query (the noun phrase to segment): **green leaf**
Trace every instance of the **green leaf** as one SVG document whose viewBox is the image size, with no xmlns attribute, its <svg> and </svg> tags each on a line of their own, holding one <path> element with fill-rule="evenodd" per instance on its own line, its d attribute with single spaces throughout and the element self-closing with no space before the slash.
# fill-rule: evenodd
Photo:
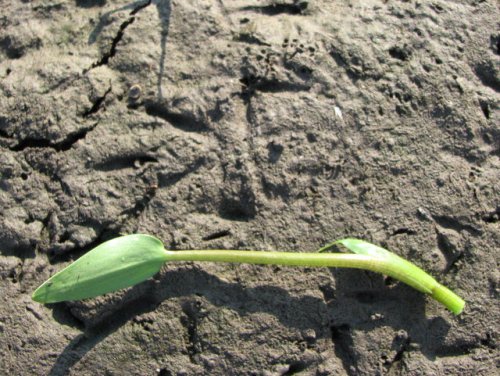
<svg viewBox="0 0 500 376">
<path fill-rule="evenodd" d="M 322 250 L 334 244 L 341 244 L 349 250 L 354 253 L 372 257 L 375 259 L 385 259 L 391 264 L 392 268 L 398 270 L 398 272 L 393 274 L 394 277 L 403 281 L 418 290 L 425 293 L 430 294 L 438 284 L 436 280 L 424 271 L 412 263 L 389 251 L 383 248 L 368 242 L 358 239 L 349 238 L 339 240 L 322 248 Z"/>
<path fill-rule="evenodd" d="M 43 303 L 51 303 L 70 300 L 77 300 L 94 297 L 100 295 L 137 284 L 149 278 L 158 272 L 167 259 L 167 254 L 160 239 L 147 235 L 136 234 L 119 237 L 106 242 L 93 249 L 42 284 L 32 295 L 33 300 Z"/>
</svg>

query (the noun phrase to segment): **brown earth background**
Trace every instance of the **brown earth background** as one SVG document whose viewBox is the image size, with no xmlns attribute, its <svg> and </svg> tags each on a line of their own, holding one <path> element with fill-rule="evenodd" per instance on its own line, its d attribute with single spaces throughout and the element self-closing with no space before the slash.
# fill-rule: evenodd
<svg viewBox="0 0 500 376">
<path fill-rule="evenodd" d="M 497 0 L 482 1 L 214 0 L 84 0 L 0 1 L 0 373 L 12 375 L 493 375 L 499 364 L 498 340 L 499 326 L 498 286 L 500 114 L 500 14 Z M 124 291 L 85 301 L 41 305 L 31 301 L 31 292 L 48 277 L 101 242 L 123 233 L 153 233 L 170 249 L 213 248 L 312 251 L 334 239 L 355 236 L 383 245 L 427 270 L 468 302 L 464 313 L 457 317 L 419 292 L 376 274 L 362 271 L 188 263 L 168 264 L 156 278 Z"/>
</svg>

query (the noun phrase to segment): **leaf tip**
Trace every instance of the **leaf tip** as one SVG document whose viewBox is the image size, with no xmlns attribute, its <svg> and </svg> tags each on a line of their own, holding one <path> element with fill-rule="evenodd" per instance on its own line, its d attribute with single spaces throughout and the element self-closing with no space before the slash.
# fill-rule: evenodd
<svg viewBox="0 0 500 376">
<path fill-rule="evenodd" d="M 42 297 L 43 293 L 42 295 L 41 290 L 42 286 L 41 286 L 38 288 L 32 293 L 31 298 L 34 301 L 40 303 L 45 303 L 44 299 Z"/>
</svg>

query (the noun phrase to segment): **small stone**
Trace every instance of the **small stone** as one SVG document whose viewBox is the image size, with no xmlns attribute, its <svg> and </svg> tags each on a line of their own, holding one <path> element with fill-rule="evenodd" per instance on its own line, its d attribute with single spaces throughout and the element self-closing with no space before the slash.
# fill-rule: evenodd
<svg viewBox="0 0 500 376">
<path fill-rule="evenodd" d="M 314 341 L 316 338 L 316 333 L 314 329 L 305 329 L 302 334 L 303 338 L 307 341 Z"/>
<path fill-rule="evenodd" d="M 139 84 L 135 84 L 130 87 L 129 92 L 128 94 L 130 99 L 135 100 L 139 99 L 142 94 L 142 89 Z"/>
<path fill-rule="evenodd" d="M 433 221 L 431 214 L 425 209 L 421 207 L 420 206 L 417 210 L 418 215 L 422 218 L 429 221 Z"/>
</svg>

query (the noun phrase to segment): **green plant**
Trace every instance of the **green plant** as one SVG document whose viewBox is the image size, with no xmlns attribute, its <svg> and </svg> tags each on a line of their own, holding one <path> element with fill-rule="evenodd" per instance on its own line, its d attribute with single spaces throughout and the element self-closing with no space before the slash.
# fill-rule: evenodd
<svg viewBox="0 0 500 376">
<path fill-rule="evenodd" d="M 158 272 L 164 263 L 171 261 L 197 261 L 242 263 L 316 267 L 339 267 L 364 269 L 385 274 L 399 280 L 432 297 L 444 305 L 455 314 L 461 313 L 465 304 L 463 300 L 424 271 L 413 264 L 385 249 L 359 239 L 342 239 L 328 245 L 313 253 L 230 250 L 192 250 L 174 251 L 166 250 L 160 240 L 149 235 L 136 234 L 115 238 L 98 246 L 43 283 L 32 295 L 33 300 L 43 303 L 51 303 L 69 300 L 78 300 L 93 297 L 134 285 L 149 278 Z M 355 254 L 322 253 L 336 245 L 341 245 Z"/>
</svg>

